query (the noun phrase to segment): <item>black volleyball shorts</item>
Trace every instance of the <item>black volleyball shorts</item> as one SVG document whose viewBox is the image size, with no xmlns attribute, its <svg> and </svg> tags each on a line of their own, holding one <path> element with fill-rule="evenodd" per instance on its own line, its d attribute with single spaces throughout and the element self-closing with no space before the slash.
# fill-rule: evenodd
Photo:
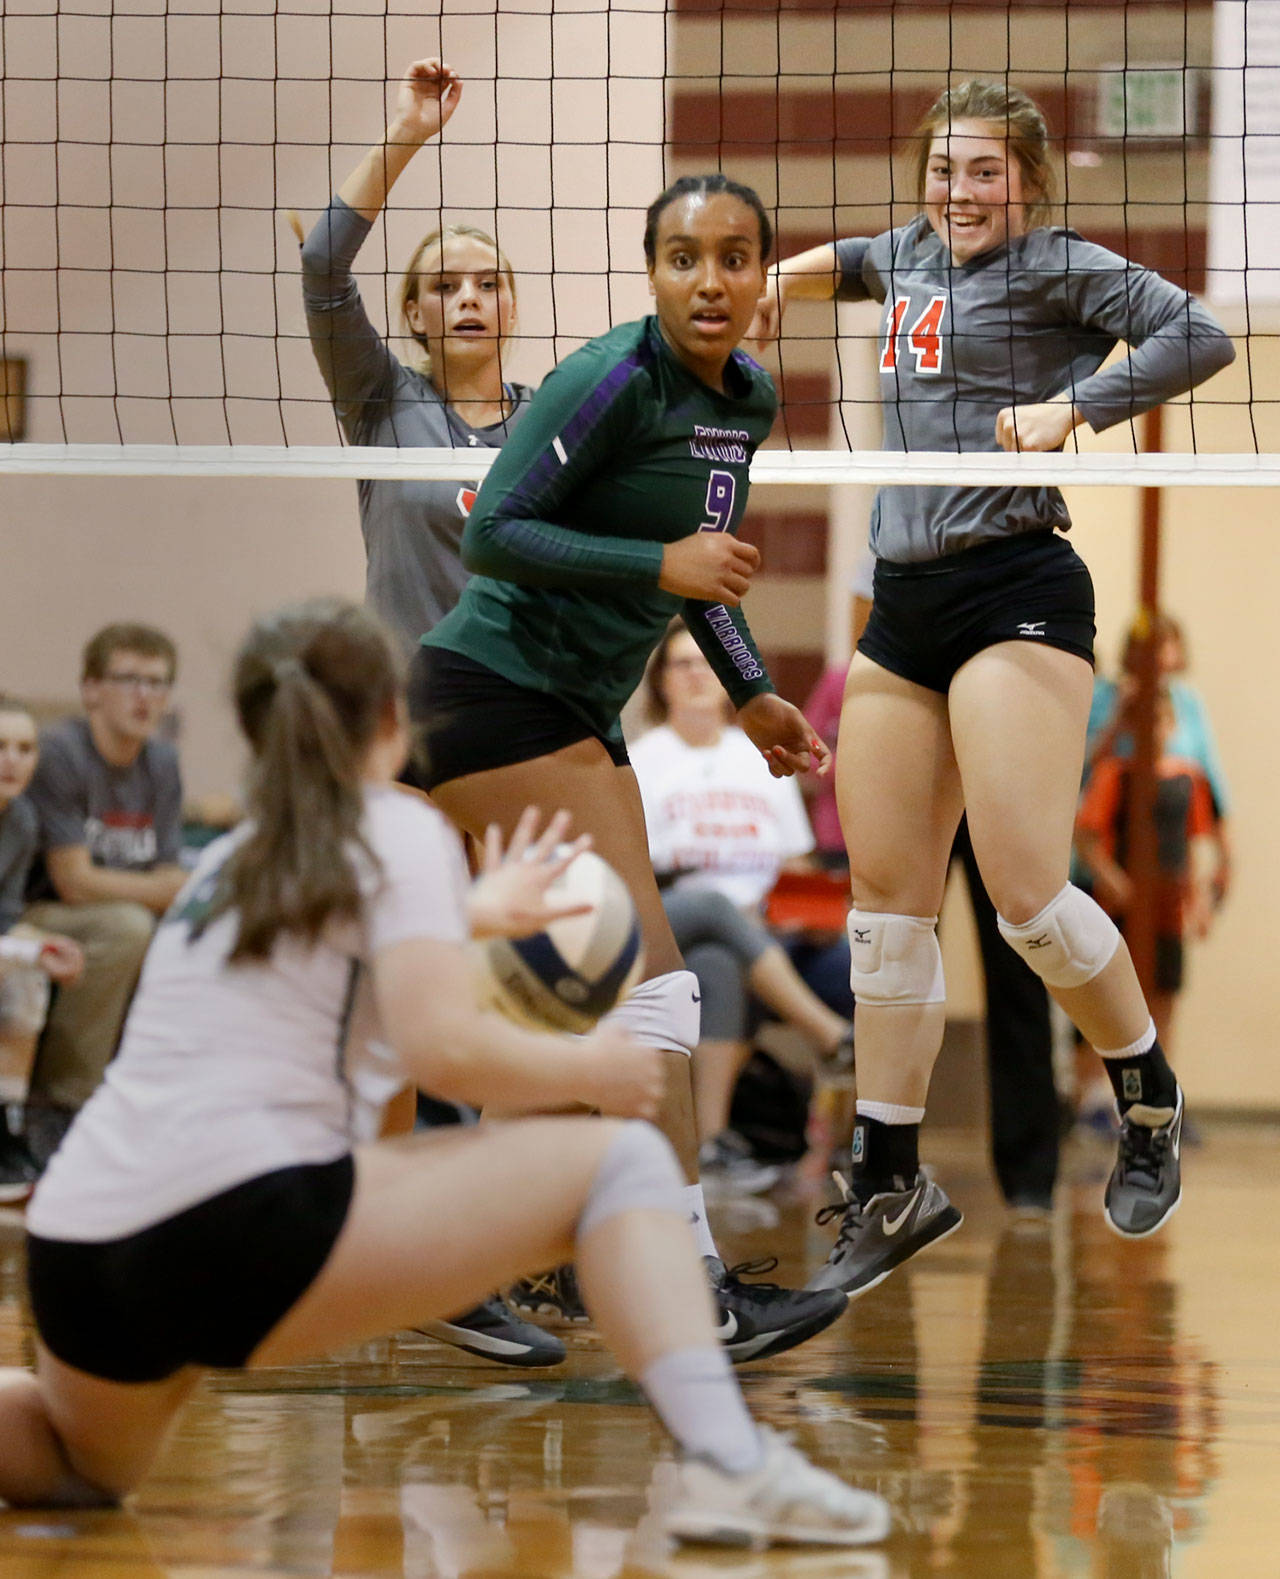
<svg viewBox="0 0 1280 1579">
<path fill-rule="evenodd" d="M 873 609 L 857 650 L 894 674 L 945 695 L 957 671 L 981 650 L 1007 641 L 1029 641 L 1071 652 L 1093 663 L 1095 601 L 1090 572 L 1071 546 L 1055 532 L 1038 530 L 972 547 L 936 560 L 905 564 L 876 561 Z"/>
<path fill-rule="evenodd" d="M 188 1365 L 239 1369 L 315 1280 L 328 1258 L 346 1220 L 354 1186 L 354 1160 L 349 1153 L 331 1163 L 293 1166 L 251 1179 L 125 1238 L 97 1243 L 27 1237 L 27 1273 L 31 1305 L 41 1339 L 56 1358 L 91 1375 L 114 1382 L 139 1383 L 163 1381 Z"/>
<path fill-rule="evenodd" d="M 624 742 L 599 735 L 570 706 L 556 696 L 523 687 L 470 658 L 444 648 L 419 646 L 410 664 L 408 703 L 415 736 L 414 760 L 405 776 L 406 781 L 428 792 L 443 783 L 468 774 L 501 768 L 547 755 L 585 739 L 598 739 L 617 767 L 630 764 Z"/>
</svg>

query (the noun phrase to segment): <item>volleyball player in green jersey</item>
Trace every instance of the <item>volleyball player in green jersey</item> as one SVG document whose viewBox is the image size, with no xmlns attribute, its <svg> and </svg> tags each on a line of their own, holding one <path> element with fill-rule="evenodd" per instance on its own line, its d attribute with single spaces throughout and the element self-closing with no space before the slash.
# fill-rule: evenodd
<svg viewBox="0 0 1280 1579">
<path fill-rule="evenodd" d="M 720 176 L 686 177 L 662 194 L 648 211 L 644 245 L 656 315 L 612 330 L 571 355 L 546 379 L 479 491 L 464 534 L 463 562 L 474 574 L 456 608 L 424 638 L 410 677 L 410 708 L 423 730 L 424 788 L 455 823 L 479 837 L 490 823 L 508 829 L 528 804 L 562 807 L 627 882 L 642 919 L 648 977 L 614 1013 L 641 1040 L 665 1050 L 669 1091 L 660 1122 L 686 1170 L 687 1203 L 720 1305 L 722 1341 L 735 1361 L 777 1353 L 824 1329 L 846 1303 L 839 1291 L 797 1291 L 744 1282 L 720 1260 L 708 1228 L 696 1169 L 697 1144 L 688 1061 L 700 1035 L 697 986 L 671 934 L 650 864 L 641 798 L 626 756 L 618 715 L 673 614 L 682 614 L 737 708 L 737 721 L 780 776 L 828 765 L 829 755 L 797 709 L 776 695 L 738 606 L 758 562 L 758 552 L 733 536 L 745 510 L 750 460 L 776 415 L 776 397 L 770 377 L 738 348 L 762 288 L 772 229 L 755 193 Z"/>
<path fill-rule="evenodd" d="M 917 1135 L 943 1027 L 945 993 L 935 928 L 953 838 L 962 809 L 1002 933 L 1103 1058 L 1121 1115 L 1117 1162 L 1105 1189 L 1105 1219 L 1118 1233 L 1137 1238 L 1156 1231 L 1179 1203 L 1182 1092 L 1167 1062 L 1125 944 L 1112 920 L 1068 879 L 1069 857 L 1092 689 L 1093 590 L 1088 570 L 1061 535 L 1071 520 L 1057 488 L 908 486 L 882 489 L 873 510 L 874 608 L 849 672 L 842 715 L 837 790 L 854 886 L 850 930 L 859 1074 L 852 1180 L 834 1249 L 811 1285 L 859 1293 L 881 1281 L 903 1259 L 958 1227 L 962 1218 L 939 1185 L 918 1170 Z M 1051 182 L 1044 117 L 1028 96 L 1004 84 L 970 81 L 941 94 L 915 133 L 914 162 L 922 213 L 898 230 L 810 249 L 774 271 L 756 330 L 769 335 L 788 297 L 876 299 L 885 304 L 879 359 L 887 450 L 1054 451 L 1084 422 L 1101 431 L 1194 387 L 1234 359 L 1230 340 L 1208 312 L 1166 279 L 1049 222 Z M 1132 348 L 1126 360 L 1103 366 L 1119 341 Z"/>
</svg>

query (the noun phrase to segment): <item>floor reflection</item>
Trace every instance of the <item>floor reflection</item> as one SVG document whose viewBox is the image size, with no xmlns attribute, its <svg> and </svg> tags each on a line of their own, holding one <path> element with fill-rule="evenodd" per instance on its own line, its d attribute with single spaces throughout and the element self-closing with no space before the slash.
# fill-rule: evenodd
<svg viewBox="0 0 1280 1579">
<path fill-rule="evenodd" d="M 1269 1489 L 1280 1461 L 1280 1419 L 1269 1310 L 1280 1290 L 1280 1263 L 1241 1223 L 1235 1247 L 1223 1243 L 1224 1223 L 1240 1223 L 1241 1175 L 1266 1173 L 1261 1138 L 1220 1145 L 1213 1134 L 1187 1172 L 1196 1197 L 1162 1238 L 1127 1244 L 1104 1228 L 1093 1181 L 1068 1189 L 1049 1223 L 1012 1222 L 992 1197 L 976 1142 L 954 1143 L 944 1156 L 949 1185 L 969 1211 L 965 1230 L 855 1304 L 848 1319 L 811 1345 L 744 1374 L 752 1407 L 824 1464 L 890 1498 L 896 1526 L 883 1552 L 730 1554 L 667 1551 L 651 1511 L 673 1472 L 668 1443 L 634 1390 L 590 1336 L 575 1335 L 562 1370 L 519 1379 L 408 1334 L 321 1365 L 211 1380 L 190 1404 L 154 1478 L 123 1513 L 49 1517 L 0 1511 L 0 1572 L 8 1579 L 136 1579 L 276 1573 L 454 1579 L 636 1579 L 641 1575 L 888 1579 L 979 1576 L 983 1579 L 1151 1579 L 1273 1572 L 1278 1516 Z M 821 1252 L 798 1205 L 781 1203 L 779 1224 L 739 1216 L 725 1247 L 736 1258 L 789 1243 L 779 1276 L 795 1277 Z M 11 1213 L 0 1222 L 0 1365 L 22 1361 L 30 1343 L 21 1301 L 21 1230 Z M 1201 1268 L 1247 1267 L 1255 1280 L 1206 1289 Z M 1251 1191 L 1256 1222 L 1270 1217 Z"/>
</svg>

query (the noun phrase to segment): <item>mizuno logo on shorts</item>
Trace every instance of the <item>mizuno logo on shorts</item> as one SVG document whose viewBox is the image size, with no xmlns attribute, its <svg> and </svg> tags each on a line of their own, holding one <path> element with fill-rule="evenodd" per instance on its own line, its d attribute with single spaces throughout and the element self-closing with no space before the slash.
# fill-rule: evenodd
<svg viewBox="0 0 1280 1579">
<path fill-rule="evenodd" d="M 1046 635 L 1044 619 L 1037 621 L 1028 621 L 1020 622 L 1017 627 L 1019 634 L 1026 636 L 1042 636 Z"/>
</svg>

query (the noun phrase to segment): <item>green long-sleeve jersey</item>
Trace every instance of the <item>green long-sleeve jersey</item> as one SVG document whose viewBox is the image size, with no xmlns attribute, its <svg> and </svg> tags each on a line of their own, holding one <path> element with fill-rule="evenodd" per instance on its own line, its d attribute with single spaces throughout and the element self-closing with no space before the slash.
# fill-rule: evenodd
<svg viewBox="0 0 1280 1579">
<path fill-rule="evenodd" d="M 772 425 L 778 403 L 770 375 L 739 350 L 726 367 L 724 395 L 704 384 L 677 359 L 651 317 L 617 327 L 569 356 L 545 379 L 521 423 L 499 454 L 479 491 L 463 536 L 463 563 L 474 574 L 457 605 L 422 641 L 468 656 L 522 686 L 559 697 L 603 737 L 620 738 L 619 712 L 641 677 L 648 657 L 672 616 L 681 613 L 736 707 L 772 686 L 740 610 L 678 597 L 658 589 L 663 547 L 697 530 L 736 531 L 746 506 L 751 458 Z"/>
</svg>

